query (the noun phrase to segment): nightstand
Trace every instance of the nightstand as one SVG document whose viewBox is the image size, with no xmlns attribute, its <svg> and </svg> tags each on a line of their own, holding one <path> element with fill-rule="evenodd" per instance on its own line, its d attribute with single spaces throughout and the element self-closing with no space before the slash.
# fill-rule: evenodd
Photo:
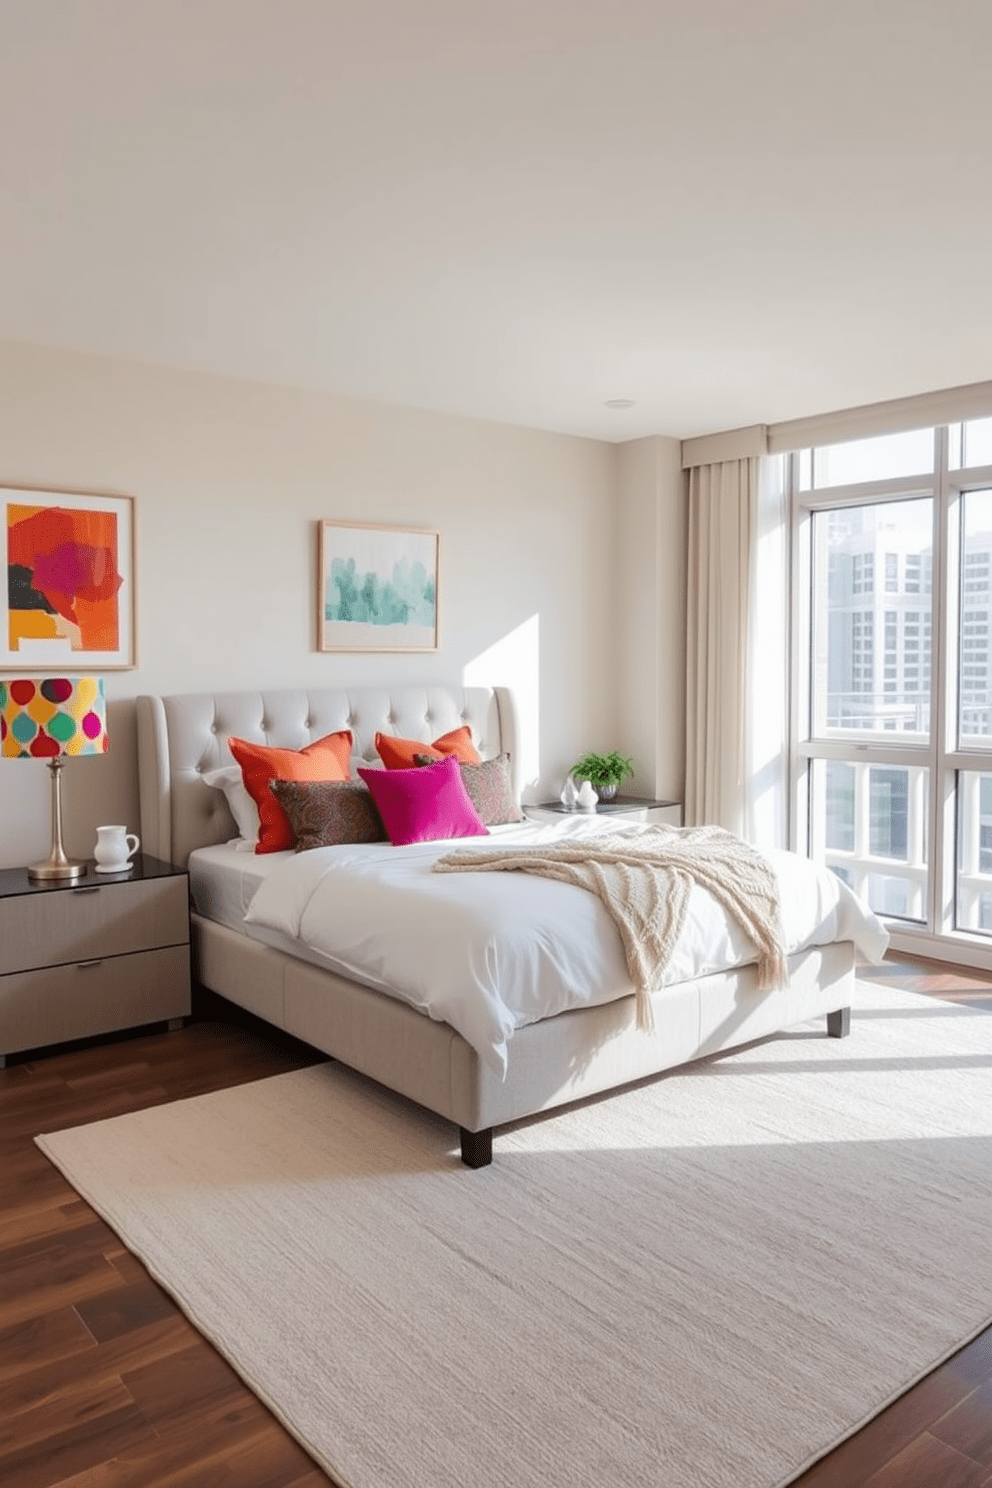
<svg viewBox="0 0 992 1488">
<path fill-rule="evenodd" d="M 189 888 L 187 871 L 140 853 L 126 875 L 102 875 L 90 861 L 83 879 L 33 883 L 24 868 L 0 870 L 0 1068 L 11 1053 L 160 1021 L 177 1028 L 190 1012 Z"/>
<path fill-rule="evenodd" d="M 623 818 L 678 826 L 682 826 L 682 806 L 680 802 L 650 800 L 631 796 L 618 795 L 610 802 L 599 802 L 594 813 L 568 809 L 559 801 L 548 801 L 531 804 L 524 803 L 521 808 L 528 817 L 538 820 L 553 820 L 565 816 L 581 816 L 592 815 L 605 816 L 616 815 Z"/>
</svg>

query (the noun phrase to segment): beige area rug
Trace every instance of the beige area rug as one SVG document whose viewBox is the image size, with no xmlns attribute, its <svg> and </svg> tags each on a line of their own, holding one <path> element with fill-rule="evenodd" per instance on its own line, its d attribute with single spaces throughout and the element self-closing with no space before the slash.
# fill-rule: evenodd
<svg viewBox="0 0 992 1488">
<path fill-rule="evenodd" d="M 453 1129 L 332 1063 L 37 1139 L 38 1143 L 330 1474 L 349 1488 L 764 1488 L 785 1483 L 992 1320 L 992 1016 L 866 985 L 847 1041 L 826 1039 L 821 1023 L 496 1135 L 494 1166 L 474 1173 L 459 1164 Z"/>
</svg>

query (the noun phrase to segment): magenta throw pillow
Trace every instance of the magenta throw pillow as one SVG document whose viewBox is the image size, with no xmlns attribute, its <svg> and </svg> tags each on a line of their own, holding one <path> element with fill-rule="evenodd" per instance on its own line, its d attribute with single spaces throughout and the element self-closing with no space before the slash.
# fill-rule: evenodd
<svg viewBox="0 0 992 1488">
<path fill-rule="evenodd" d="M 357 772 L 371 793 L 392 843 L 396 845 L 490 834 L 465 790 L 456 756 L 450 756 L 422 768 L 386 770 L 359 768 Z"/>
<path fill-rule="evenodd" d="M 461 776 L 469 796 L 485 825 L 490 826 L 521 822 L 526 819 L 514 796 L 510 772 L 510 755 L 505 753 L 472 765 L 459 758 Z M 413 756 L 417 767 L 425 767 L 433 762 L 432 757 L 418 753 Z"/>
</svg>

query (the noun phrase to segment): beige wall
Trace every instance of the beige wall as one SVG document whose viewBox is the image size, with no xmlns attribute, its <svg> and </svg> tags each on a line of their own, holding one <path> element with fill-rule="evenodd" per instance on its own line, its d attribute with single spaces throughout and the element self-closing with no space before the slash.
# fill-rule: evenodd
<svg viewBox="0 0 992 1488">
<path fill-rule="evenodd" d="M 628 442 L 618 448 L 618 614 L 621 638 L 619 649 L 619 722 L 627 753 L 634 757 L 636 774 L 631 790 L 660 799 L 683 801 L 684 783 L 687 488 L 681 465 L 681 446 L 677 440 L 654 437 Z"/>
<path fill-rule="evenodd" d="M 137 533 L 138 667 L 107 674 L 111 749 L 107 758 L 71 761 L 64 772 L 67 851 L 90 856 L 98 822 L 117 821 L 139 828 L 132 698 L 139 693 L 262 686 L 311 686 L 439 680 L 502 683 L 518 688 L 524 713 L 523 764 L 531 798 L 556 793 L 569 763 L 585 748 L 634 748 L 625 737 L 616 658 L 622 640 L 647 657 L 652 644 L 624 631 L 654 625 L 653 611 L 617 613 L 618 565 L 631 543 L 618 517 L 617 446 L 331 396 L 58 351 L 0 343 L 0 482 L 134 495 Z M 443 530 L 442 650 L 429 656 L 321 654 L 315 651 L 316 521 L 327 516 L 435 527 Z M 0 760 L 0 867 L 47 855 L 49 844 L 49 773 L 40 763 Z M 655 691 L 654 670 L 667 667 L 666 653 L 634 673 L 634 728 Z M 646 490 L 627 502 L 635 514 L 634 551 L 649 536 Z M 661 740 L 657 781 L 668 789 L 676 774 Z M 666 617 L 672 602 L 656 595 L 655 614 Z"/>
</svg>

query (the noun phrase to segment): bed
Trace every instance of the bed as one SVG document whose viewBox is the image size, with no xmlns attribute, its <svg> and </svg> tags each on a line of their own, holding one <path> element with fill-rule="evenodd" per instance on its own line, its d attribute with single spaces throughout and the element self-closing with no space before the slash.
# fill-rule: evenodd
<svg viewBox="0 0 992 1488">
<path fill-rule="evenodd" d="M 654 1029 L 648 1033 L 636 1025 L 633 995 L 615 995 L 521 1023 L 508 1037 L 502 1062 L 435 1012 L 428 1015 L 380 977 L 344 975 L 322 956 L 267 927 L 246 923 L 243 916 L 263 885 L 289 870 L 286 857 L 313 870 L 324 852 L 259 855 L 244 850 L 224 794 L 204 778 L 231 761 L 228 736 L 298 750 L 336 730 L 352 730 L 354 766 L 376 763 L 375 736 L 378 731 L 426 742 L 466 724 L 482 758 L 518 753 L 513 696 L 503 688 L 422 687 L 252 691 L 145 696 L 136 699 L 143 850 L 191 870 L 193 971 L 200 984 L 451 1121 L 459 1130 L 462 1161 L 471 1168 L 490 1163 L 495 1127 L 609 1090 L 823 1015 L 833 1038 L 848 1033 L 856 944 L 874 959 L 884 950 L 885 934 L 873 916 L 852 911 L 826 928 L 788 956 L 788 985 L 761 992 L 754 961 L 667 984 L 652 995 Z M 475 881 L 475 892 L 491 896 L 495 881 L 524 878 L 524 874 L 472 874 L 452 876 Z M 403 946 L 397 939 L 391 965 L 402 971 Z M 589 900 L 583 889 L 549 886 Z M 392 848 L 396 862 L 411 849 Z"/>
</svg>

